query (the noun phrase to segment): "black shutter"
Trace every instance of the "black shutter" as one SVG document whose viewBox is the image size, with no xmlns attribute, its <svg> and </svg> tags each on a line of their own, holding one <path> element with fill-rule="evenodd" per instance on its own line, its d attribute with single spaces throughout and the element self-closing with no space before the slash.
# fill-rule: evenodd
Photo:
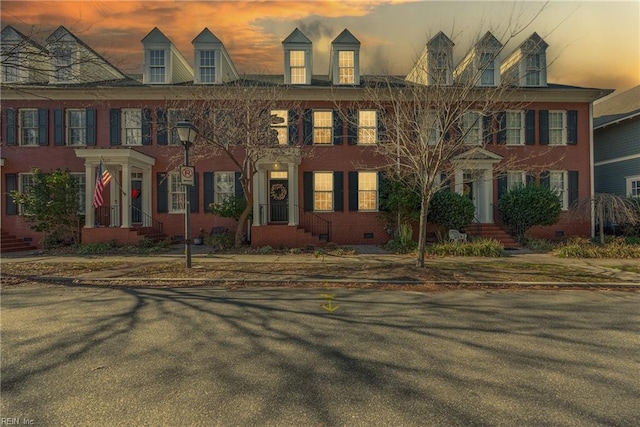
<svg viewBox="0 0 640 427">
<path fill-rule="evenodd" d="M 541 145 L 549 145 L 549 114 L 548 110 L 539 110 L 539 135 L 540 133 L 539 139 Z"/>
<path fill-rule="evenodd" d="M 49 113 L 48 109 L 44 109 L 40 108 L 42 109 L 38 109 L 38 137 L 39 145 L 44 146 L 48 145 L 48 129 Z"/>
<path fill-rule="evenodd" d="M 214 172 L 203 172 L 203 194 L 204 212 L 210 212 L 210 207 L 209 209 L 210 204 L 214 202 L 215 198 L 214 197 Z"/>
<path fill-rule="evenodd" d="M 388 181 L 385 173 L 379 170 L 378 175 L 377 197 L 378 201 L 378 210 L 381 211 L 386 211 L 388 210 L 387 206 L 382 203 L 382 189 L 386 187 Z"/>
<path fill-rule="evenodd" d="M 386 122 L 386 113 L 384 109 L 379 109 L 377 112 L 377 136 L 378 142 L 386 142 L 388 137 L 387 133 Z"/>
<path fill-rule="evenodd" d="M 168 145 L 167 119 L 166 112 L 160 109 L 161 110 L 156 110 L 156 139 L 158 145 Z"/>
<path fill-rule="evenodd" d="M 303 134 L 304 144 L 309 145 L 313 144 L 313 113 L 311 109 L 305 109 L 303 113 Z"/>
<path fill-rule="evenodd" d="M 235 182 L 235 197 L 238 198 L 244 198 L 244 191 L 241 184 L 241 179 L 242 173 L 240 172 L 235 172 L 234 176 Z"/>
<path fill-rule="evenodd" d="M 348 171 L 349 203 L 349 211 L 358 211 L 358 171 Z"/>
<path fill-rule="evenodd" d="M 358 141 L 358 110 L 354 109 L 349 109 L 347 113 L 347 117 L 348 145 L 356 145 Z"/>
<path fill-rule="evenodd" d="M 85 127 L 86 135 L 86 146 L 95 146 L 96 144 L 97 129 L 96 123 L 97 117 L 97 113 L 95 109 L 85 109 L 86 121 L 86 129 Z"/>
<path fill-rule="evenodd" d="M 540 185 L 545 188 L 550 189 L 550 175 L 549 171 L 542 171 L 540 175 Z"/>
<path fill-rule="evenodd" d="M 483 115 L 482 122 L 483 140 L 485 144 L 489 144 L 493 143 L 493 115 Z"/>
<path fill-rule="evenodd" d="M 64 109 L 54 109 L 54 145 L 61 146 L 65 145 L 64 136 Z"/>
<path fill-rule="evenodd" d="M 577 202 L 579 196 L 578 179 L 579 175 L 578 171 L 568 171 L 568 203 L 570 207 Z"/>
<path fill-rule="evenodd" d="M 576 110 L 568 110 L 567 113 L 567 145 L 576 145 L 578 136 L 577 133 L 578 115 Z"/>
<path fill-rule="evenodd" d="M 5 112 L 5 136 L 7 145 L 17 145 L 16 130 L 16 114 L 15 110 L 11 109 L 7 109 Z"/>
<path fill-rule="evenodd" d="M 499 175 L 497 179 L 497 193 L 498 191 L 497 197 L 498 201 L 507 191 L 507 176 L 505 175 Z"/>
<path fill-rule="evenodd" d="M 333 194 L 334 192 L 333 209 L 335 211 L 342 212 L 344 209 L 344 193 L 343 172 L 333 172 Z"/>
<path fill-rule="evenodd" d="M 152 143 L 152 113 L 150 109 L 142 109 L 142 122 L 141 126 L 142 140 L 142 145 L 151 145 Z"/>
<path fill-rule="evenodd" d="M 199 211 L 199 179 L 197 171 L 194 175 L 194 185 L 189 186 L 190 196 L 190 212 L 195 213 Z"/>
<path fill-rule="evenodd" d="M 168 182 L 169 178 L 167 173 L 159 172 L 157 175 L 157 190 L 156 194 L 157 200 L 157 213 L 168 213 Z"/>
<path fill-rule="evenodd" d="M 120 122 L 121 116 L 121 109 L 110 109 L 109 116 L 110 114 L 110 145 L 121 145 L 121 126 Z"/>
<path fill-rule="evenodd" d="M 289 145 L 294 145 L 298 144 L 299 134 L 298 126 L 299 124 L 299 116 L 297 110 L 289 110 L 288 115 L 288 141 Z"/>
<path fill-rule="evenodd" d="M 333 145 L 343 145 L 343 128 L 344 130 L 343 122 L 342 113 L 338 110 L 333 110 Z"/>
<path fill-rule="evenodd" d="M 525 114 L 525 145 L 535 145 L 535 110 L 527 110 Z"/>
<path fill-rule="evenodd" d="M 5 183 L 5 211 L 7 215 L 16 215 L 18 212 L 16 204 L 11 196 L 11 192 L 16 191 L 17 189 L 17 174 L 9 173 L 5 175 L 4 179 Z"/>
<path fill-rule="evenodd" d="M 497 144 L 506 144 L 507 138 L 507 132 L 506 128 L 507 124 L 507 119 L 506 112 L 502 111 L 497 114 L 497 119 L 499 127 L 497 138 Z"/>
<path fill-rule="evenodd" d="M 304 207 L 304 211 L 308 212 L 309 211 L 313 211 L 313 203 L 314 199 L 313 186 L 313 172 L 303 172 L 303 193 Z"/>
<path fill-rule="evenodd" d="M 526 185 L 529 186 L 535 184 L 536 177 L 535 174 L 531 173 L 527 173 L 526 176 Z"/>
</svg>

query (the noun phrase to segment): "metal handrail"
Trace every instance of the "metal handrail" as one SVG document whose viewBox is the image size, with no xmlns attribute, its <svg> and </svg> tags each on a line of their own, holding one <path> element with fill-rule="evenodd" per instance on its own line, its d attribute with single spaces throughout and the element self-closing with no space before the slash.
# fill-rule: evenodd
<svg viewBox="0 0 640 427">
<path fill-rule="evenodd" d="M 322 239 L 324 238 L 327 242 L 331 242 L 332 226 L 331 221 L 325 219 L 309 211 L 305 211 L 302 207 L 295 205 L 298 207 L 299 221 L 299 225 L 306 230 L 310 231 L 313 235 L 317 235 Z"/>
<path fill-rule="evenodd" d="M 153 229 L 154 234 L 159 236 L 163 234 L 163 223 L 155 219 L 150 215 L 144 212 L 136 207 L 132 207 L 132 212 L 134 212 L 142 218 L 142 227 L 149 227 Z"/>
</svg>

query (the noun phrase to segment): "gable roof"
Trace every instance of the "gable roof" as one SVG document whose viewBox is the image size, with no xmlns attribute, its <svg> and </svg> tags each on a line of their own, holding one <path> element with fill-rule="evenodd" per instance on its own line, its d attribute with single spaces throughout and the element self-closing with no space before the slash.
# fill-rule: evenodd
<svg viewBox="0 0 640 427">
<path fill-rule="evenodd" d="M 192 44 L 199 43 L 209 43 L 222 44 L 221 40 L 213 33 L 207 28 L 209 27 L 205 27 L 198 36 L 197 36 L 192 40 Z"/>
<path fill-rule="evenodd" d="M 6 38 L 12 36 L 13 36 L 30 45 L 41 51 L 45 51 L 45 48 L 33 40 L 32 38 L 25 35 L 11 25 L 6 25 L 2 30 L 1 34 L 3 43 L 6 43 Z"/>
<path fill-rule="evenodd" d="M 332 42 L 332 44 L 345 44 L 352 45 L 354 44 L 359 45 L 361 44 L 359 40 L 350 32 L 345 28 Z"/>
<path fill-rule="evenodd" d="M 140 41 L 144 44 L 149 43 L 171 43 L 171 41 L 157 28 L 159 27 L 155 27 Z"/>
<path fill-rule="evenodd" d="M 616 94 L 594 104 L 593 110 L 594 120 L 594 128 L 597 128 L 616 123 L 640 115 L 640 85 L 619 94 Z"/>
<path fill-rule="evenodd" d="M 288 43 L 297 44 L 312 44 L 312 43 L 298 28 L 294 28 L 296 29 L 281 43 L 286 44 L 290 44 Z"/>
<path fill-rule="evenodd" d="M 448 47 L 453 47 L 455 43 L 447 36 L 440 30 L 434 37 L 427 42 L 427 46 L 431 48 Z"/>
</svg>

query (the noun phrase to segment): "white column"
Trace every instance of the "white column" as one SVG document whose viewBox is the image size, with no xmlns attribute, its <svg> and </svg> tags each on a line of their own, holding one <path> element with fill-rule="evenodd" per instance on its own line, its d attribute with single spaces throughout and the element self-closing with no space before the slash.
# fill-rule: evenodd
<svg viewBox="0 0 640 427">
<path fill-rule="evenodd" d="M 96 179 L 96 174 L 95 169 L 92 164 L 85 160 L 85 228 L 93 228 L 95 224 L 95 208 L 93 208 L 93 196 L 95 191 Z"/>
<path fill-rule="evenodd" d="M 261 180 L 260 178 L 264 172 L 259 169 L 254 175 L 252 179 L 253 195 L 253 226 L 259 226 L 261 222 L 261 217 L 259 198 L 259 188 L 260 188 L 259 184 Z"/>
<path fill-rule="evenodd" d="M 288 198 L 288 213 L 289 211 L 288 219 L 289 217 L 288 226 L 296 225 L 296 217 L 295 202 L 295 198 L 297 183 L 297 176 L 295 172 L 295 164 L 289 162 L 288 167 Z"/>
<path fill-rule="evenodd" d="M 456 169 L 455 174 L 455 192 L 459 194 L 463 194 L 464 189 L 463 182 L 464 173 L 463 169 Z"/>
<path fill-rule="evenodd" d="M 151 217 L 153 212 L 152 203 L 152 196 L 153 192 L 152 187 L 153 186 L 152 171 L 150 167 L 148 167 L 143 170 L 142 193 L 142 206 L 143 212 L 147 214 Z M 151 224 L 144 224 L 149 226 L 153 224 Z"/>
<path fill-rule="evenodd" d="M 109 183 L 110 201 L 110 227 L 116 227 L 120 226 L 120 193 L 117 182 L 120 170 L 119 167 L 111 167 L 110 170 L 113 176 Z"/>
<path fill-rule="evenodd" d="M 130 198 L 131 190 L 130 186 L 131 182 L 131 168 L 129 163 L 125 162 L 122 166 L 121 183 L 121 228 L 129 228 L 131 225 L 131 213 Z"/>
</svg>

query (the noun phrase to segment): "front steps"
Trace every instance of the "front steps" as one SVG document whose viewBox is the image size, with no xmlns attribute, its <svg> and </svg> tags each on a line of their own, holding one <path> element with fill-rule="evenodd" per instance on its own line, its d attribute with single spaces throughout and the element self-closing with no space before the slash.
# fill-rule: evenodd
<svg viewBox="0 0 640 427">
<path fill-rule="evenodd" d="M 481 224 L 477 223 L 469 226 L 466 229 L 467 234 L 471 237 L 497 240 L 505 249 L 519 249 L 523 246 L 519 243 L 509 234 L 499 226 L 495 224 L 485 223 Z"/>
<path fill-rule="evenodd" d="M 0 233 L 1 240 L 0 241 L 0 253 L 4 253 L 17 252 L 38 249 L 35 245 L 29 242 L 10 234 L 3 230 Z"/>
</svg>

